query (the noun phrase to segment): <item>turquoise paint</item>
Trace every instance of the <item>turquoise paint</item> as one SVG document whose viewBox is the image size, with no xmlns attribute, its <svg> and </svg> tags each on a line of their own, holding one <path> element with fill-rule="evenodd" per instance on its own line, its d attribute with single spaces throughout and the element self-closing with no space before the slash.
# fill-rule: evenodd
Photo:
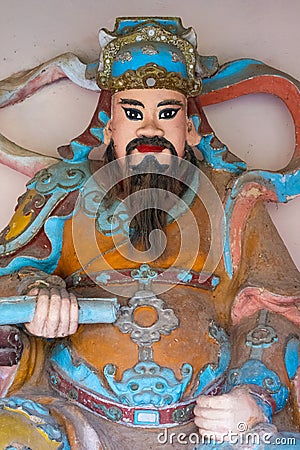
<svg viewBox="0 0 300 450">
<path fill-rule="evenodd" d="M 225 170 L 229 172 L 238 174 L 246 170 L 246 164 L 240 161 L 229 163 L 222 158 L 225 157 L 228 149 L 225 145 L 222 148 L 218 149 L 213 148 L 211 144 L 212 140 L 215 136 L 214 133 L 211 133 L 202 137 L 199 144 L 197 146 L 198 150 L 201 152 L 206 163 L 213 168 L 217 170 Z M 189 118 L 191 118 L 195 127 L 198 132 L 200 124 L 200 119 L 198 115 L 193 115 Z"/>
<path fill-rule="evenodd" d="M 146 54 L 142 51 L 145 46 L 144 42 L 141 44 L 131 44 L 123 47 L 120 53 L 125 52 L 130 52 L 131 58 L 130 60 L 117 60 L 115 59 L 112 65 L 112 77 L 118 77 L 125 73 L 127 70 L 135 71 L 140 68 L 145 66 L 150 63 L 154 63 L 170 72 L 180 73 L 185 78 L 187 78 L 186 64 L 180 61 L 174 62 L 172 59 L 171 48 L 176 54 L 181 55 L 180 51 L 176 47 L 169 44 L 161 44 L 156 42 L 150 43 L 157 51 L 159 53 L 151 54 Z"/>
<path fill-rule="evenodd" d="M 104 125 L 101 127 L 96 127 L 90 128 L 90 130 L 91 134 L 99 140 L 99 144 L 102 144 L 104 141 L 104 130 L 110 118 L 109 117 L 105 112 L 101 110 L 98 115 L 98 117 L 99 121 Z"/>
<path fill-rule="evenodd" d="M 98 231 L 107 236 L 112 236 L 120 234 L 127 236 L 129 235 L 129 217 L 125 203 L 119 200 L 116 200 L 111 207 L 107 207 L 101 202 L 96 212 L 96 227 Z"/>
<path fill-rule="evenodd" d="M 98 115 L 99 121 L 103 123 L 103 124 L 105 127 L 110 118 L 107 114 L 107 113 L 101 110 L 100 111 Z"/>
<path fill-rule="evenodd" d="M 27 227 L 23 233 L 4 245 L 0 245 L 0 255 L 4 255 L 10 252 L 15 251 L 27 244 L 30 240 L 42 227 L 49 213 L 66 194 L 62 192 L 58 192 L 50 198 L 45 206 L 41 211 L 37 218 Z M 1 268 L 0 273 L 1 275 Z"/>
<path fill-rule="evenodd" d="M 96 282 L 98 283 L 105 284 L 106 286 L 107 282 L 111 279 L 111 276 L 107 273 L 104 271 L 102 271 L 95 279 Z"/>
<path fill-rule="evenodd" d="M 109 116 L 107 115 L 105 111 L 100 111 L 98 115 L 98 119 L 104 124 L 102 125 L 106 125 L 109 120 Z"/>
<path fill-rule="evenodd" d="M 33 267 L 43 271 L 50 274 L 54 272 L 56 268 L 62 251 L 63 231 L 65 221 L 69 219 L 72 215 L 61 218 L 59 217 L 50 217 L 45 223 L 44 229 L 46 235 L 50 241 L 52 248 L 51 254 L 47 258 L 43 259 L 33 257 L 19 256 L 15 257 L 6 267 L 0 268 L 0 276 L 7 275 L 16 272 L 24 267 Z"/>
<path fill-rule="evenodd" d="M 42 405 L 36 402 L 24 398 L 15 397 L 3 398 L 0 401 L 0 405 L 1 409 L 5 408 L 17 410 L 21 413 L 27 413 L 31 419 L 32 426 L 38 428 L 44 432 L 48 437 L 51 440 L 61 444 L 59 447 L 62 450 L 71 450 L 67 437 L 59 425 L 51 415 L 48 409 Z"/>
<path fill-rule="evenodd" d="M 200 142 L 197 147 L 203 155 L 205 162 L 209 165 L 214 169 L 219 170 L 224 170 L 228 172 L 233 173 L 239 174 L 246 170 L 247 167 L 245 162 L 240 161 L 228 162 L 223 159 L 226 155 L 227 151 L 227 147 L 225 145 L 219 149 L 214 149 L 211 143 L 215 136 L 212 132 L 211 134 L 202 137 Z"/>
<path fill-rule="evenodd" d="M 63 158 L 64 161 L 70 164 L 75 163 L 86 161 L 90 152 L 93 148 L 93 146 L 89 146 L 75 140 L 70 143 L 70 145 L 74 155 L 72 159 Z"/>
<path fill-rule="evenodd" d="M 96 62 L 87 63 L 87 67 L 86 72 L 89 72 L 94 71 L 98 68 L 99 64 L 99 61 L 94 61 Z"/>
<path fill-rule="evenodd" d="M 296 196 L 300 194 L 300 170 L 285 174 L 269 172 L 269 171 L 254 170 L 246 173 L 237 179 L 232 189 L 231 194 L 227 201 L 224 210 L 223 227 L 224 259 L 226 271 L 230 278 L 232 278 L 233 274 L 232 258 L 230 240 L 230 235 L 231 219 L 235 204 L 239 194 L 247 183 L 256 183 L 267 188 L 275 193 L 279 203 L 284 203 Z"/>
<path fill-rule="evenodd" d="M 104 132 L 103 128 L 97 127 L 95 127 L 90 129 L 91 134 L 99 140 L 99 144 L 103 143 L 104 136 Z"/>
<path fill-rule="evenodd" d="M 120 402 L 128 406 L 148 406 L 161 407 L 173 404 L 179 401 L 182 397 L 192 376 L 193 370 L 191 364 L 184 363 L 181 369 L 182 381 L 177 380 L 172 369 L 162 367 L 151 361 L 147 361 L 136 364 L 132 369 L 124 371 L 121 382 L 115 380 L 116 367 L 110 363 L 104 367 L 104 374 L 108 384 Z"/>
<path fill-rule="evenodd" d="M 127 28 L 133 28 L 139 25 L 141 25 L 148 21 L 149 21 L 150 18 L 143 18 L 141 19 L 134 20 L 128 19 L 122 19 L 118 25 L 116 32 L 119 35 L 124 35 L 128 34 L 128 32 Z M 174 27 L 174 34 L 177 30 L 178 32 L 179 25 L 178 20 L 174 19 L 169 19 L 171 20 L 166 19 L 152 18 L 151 23 L 145 25 L 150 27 L 154 25 L 157 23 L 164 26 L 165 27 L 170 25 Z M 129 31 L 132 32 L 132 30 Z"/>
<path fill-rule="evenodd" d="M 75 139 L 75 140 L 71 141 L 70 146 L 72 150 L 73 154 L 73 159 L 63 158 L 63 162 L 64 161 L 70 164 L 79 163 L 86 161 L 90 152 L 95 146 L 90 146 L 79 142 Z M 104 129 L 109 119 L 109 117 L 104 111 L 100 111 L 98 116 L 99 120 L 103 123 L 104 127 L 94 127 L 90 129 L 91 134 L 95 136 L 99 140 L 99 144 L 104 142 L 103 133 Z"/>
<path fill-rule="evenodd" d="M 34 178 L 27 183 L 27 189 L 34 189 L 41 194 L 51 194 L 57 192 L 65 192 L 63 193 L 71 192 L 80 188 L 87 179 L 90 174 L 88 162 L 83 162 L 79 164 L 71 164 L 60 161 L 59 163 L 42 170 L 35 175 Z"/>
<path fill-rule="evenodd" d="M 231 86 L 240 82 L 249 80 L 249 79 L 268 75 L 283 78 L 293 83 L 299 90 L 300 86 L 300 82 L 289 75 L 269 66 L 258 60 L 252 59 L 240 59 L 235 61 L 229 62 L 222 66 L 212 77 L 203 79 L 203 89 L 202 94 L 206 94 L 215 91 L 219 90 L 225 87 Z"/>
<path fill-rule="evenodd" d="M 199 127 L 200 129 L 201 120 L 199 116 L 197 115 L 191 115 L 190 118 L 193 122 L 195 128 L 199 136 L 200 136 Z"/>
<path fill-rule="evenodd" d="M 292 336 L 287 343 L 284 355 L 285 364 L 288 375 L 290 380 L 292 380 L 295 376 L 299 367 L 299 348 L 300 344 L 299 342 L 299 338 L 295 336 Z"/>
<path fill-rule="evenodd" d="M 267 368 L 260 360 L 254 359 L 250 359 L 245 362 L 241 368 L 235 368 L 229 371 L 227 378 L 227 382 L 226 387 L 228 392 L 235 387 L 241 385 L 253 384 L 262 387 L 267 390 L 274 400 L 276 404 L 276 411 L 281 410 L 286 405 L 289 395 L 289 391 L 286 385 L 282 384 L 278 375 L 273 371 Z"/>
<path fill-rule="evenodd" d="M 134 423 L 135 425 L 148 426 L 159 426 L 159 422 L 160 418 L 159 413 L 158 411 L 146 409 L 144 410 L 141 409 L 139 410 L 134 411 Z M 140 419 L 140 416 L 147 417 L 148 415 L 149 419 L 148 421 Z"/>
<path fill-rule="evenodd" d="M 215 276 L 212 277 L 211 283 L 214 288 L 217 286 L 218 286 L 219 282 L 220 282 L 220 278 L 219 277 L 215 275 Z"/>
<path fill-rule="evenodd" d="M 71 380 L 90 391 L 90 390 L 95 392 L 109 399 L 113 400 L 117 400 L 117 397 L 111 392 L 107 389 L 98 377 L 95 370 L 82 361 L 74 362 L 71 355 L 71 352 L 67 346 L 63 344 L 58 344 L 55 348 L 51 356 L 50 360 L 58 366 L 59 370 L 64 372 Z"/>
<path fill-rule="evenodd" d="M 291 198 L 295 196 L 300 194 L 300 170 L 285 174 L 280 173 L 276 173 L 267 171 L 255 170 L 256 171 L 251 171 L 246 174 L 238 179 L 234 185 L 231 196 L 234 201 L 235 199 L 245 184 L 248 183 L 255 182 L 263 186 L 272 191 L 276 194 L 278 202 L 287 202 Z"/>
<path fill-rule="evenodd" d="M 55 347 L 50 360 L 73 381 L 89 391 L 93 391 L 107 398 L 127 405 L 136 406 L 153 406 L 158 407 L 176 403 L 183 395 L 192 376 L 193 370 L 190 364 L 184 364 L 181 369 L 182 381 L 177 380 L 172 369 L 162 367 L 153 362 L 143 362 L 139 363 L 131 369 L 124 371 L 121 382 L 117 382 L 114 377 L 117 369 L 111 364 L 106 365 L 104 369 L 104 374 L 107 382 L 111 389 L 107 389 L 104 384 L 97 375 L 94 368 L 89 366 L 84 362 L 79 362 L 73 361 L 69 348 L 65 344 L 60 344 Z M 57 380 L 51 380 L 55 384 Z"/>
<path fill-rule="evenodd" d="M 177 279 L 181 282 L 190 282 L 192 279 L 192 274 L 188 271 L 184 270 L 182 271 L 177 275 Z"/>
<path fill-rule="evenodd" d="M 79 310 L 78 324 L 109 323 L 114 323 L 117 318 L 117 311 L 120 309 L 116 298 L 78 298 Z M 0 325 L 4 325 L 21 324 L 29 322 L 33 319 L 36 303 L 36 297 L 28 296 L 18 296 L 14 297 L 0 298 Z"/>
<path fill-rule="evenodd" d="M 219 360 L 217 365 L 213 364 L 208 364 L 197 376 L 199 383 L 193 397 L 197 397 L 199 395 L 204 394 L 205 388 L 215 381 L 224 374 L 228 367 L 230 362 L 231 354 L 231 349 L 229 340 L 227 335 L 224 330 L 213 323 L 209 328 L 209 335 L 218 342 L 220 347 L 219 356 Z"/>
<path fill-rule="evenodd" d="M 144 285 L 148 286 L 150 285 L 152 280 L 156 279 L 158 275 L 158 272 L 147 264 L 142 264 L 139 269 L 133 269 L 131 272 L 131 277 L 135 280 Z"/>
<path fill-rule="evenodd" d="M 60 217 L 56 216 L 48 217 L 60 200 L 61 200 L 70 192 L 80 189 L 86 180 L 90 175 L 89 166 L 87 162 L 77 165 L 71 165 L 61 162 L 41 171 L 27 184 L 28 189 L 35 189 L 39 194 L 51 196 L 43 207 L 38 215 L 35 219 L 22 234 L 6 244 L 0 246 L 0 254 L 4 255 L 8 252 L 12 252 L 17 250 L 27 244 L 37 233 L 44 225 L 44 231 L 50 242 L 51 246 L 51 253 L 47 258 L 43 259 L 37 257 L 25 256 L 16 256 L 7 266 L 0 268 L 0 276 L 6 275 L 19 270 L 23 267 L 31 266 L 52 274 L 57 266 L 62 251 L 63 233 L 64 225 L 67 220 L 73 216 L 75 210 L 69 215 Z"/>
<path fill-rule="evenodd" d="M 101 202 L 95 201 L 95 195 L 90 195 L 90 193 L 99 192 L 99 196 L 103 198 L 105 194 L 100 186 L 94 183 L 90 180 L 88 185 L 84 192 L 84 211 L 87 216 L 91 218 L 96 218 L 96 226 L 97 230 L 107 236 L 111 236 L 121 234 L 126 237 L 130 236 L 129 215 L 125 202 L 117 200 L 108 208 Z M 199 173 L 196 171 L 190 185 L 178 203 L 168 211 L 167 221 L 168 225 L 178 218 L 188 210 L 197 193 L 199 181 Z"/>
<path fill-rule="evenodd" d="M 177 202 L 174 207 L 173 207 L 168 211 L 167 222 L 169 224 L 176 220 L 188 210 L 195 198 L 198 192 L 199 184 L 200 180 L 199 179 L 199 175 L 198 171 L 196 171 L 187 189 L 182 196 L 180 201 Z"/>
<path fill-rule="evenodd" d="M 208 79 L 203 78 L 203 86 L 209 85 L 213 81 L 217 81 L 229 78 L 238 74 L 245 72 L 250 69 L 253 70 L 253 66 L 261 65 L 259 66 L 266 66 L 263 62 L 253 59 L 240 59 L 228 63 L 221 67 L 221 69 L 212 77 Z"/>
</svg>

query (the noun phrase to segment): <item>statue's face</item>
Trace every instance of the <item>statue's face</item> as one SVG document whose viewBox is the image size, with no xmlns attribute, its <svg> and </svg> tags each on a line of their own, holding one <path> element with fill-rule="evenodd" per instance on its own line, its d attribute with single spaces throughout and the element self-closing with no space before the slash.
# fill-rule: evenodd
<svg viewBox="0 0 300 450">
<path fill-rule="evenodd" d="M 116 158 L 126 156 L 127 145 L 138 138 L 137 145 L 132 147 L 130 153 L 140 159 L 141 161 L 146 154 L 153 153 L 158 159 L 163 158 L 171 153 L 169 148 L 159 141 L 157 145 L 148 141 L 147 144 L 147 138 L 163 138 L 173 145 L 176 151 L 178 157 L 183 157 L 186 142 L 191 146 L 198 144 L 200 139 L 192 123 L 187 117 L 187 101 L 185 96 L 178 92 L 165 89 L 134 89 L 114 93 L 112 101 L 112 115 L 105 131 L 105 142 L 108 144 L 112 138 L 114 140 Z M 139 138 L 146 138 L 144 143 L 139 143 Z"/>
</svg>

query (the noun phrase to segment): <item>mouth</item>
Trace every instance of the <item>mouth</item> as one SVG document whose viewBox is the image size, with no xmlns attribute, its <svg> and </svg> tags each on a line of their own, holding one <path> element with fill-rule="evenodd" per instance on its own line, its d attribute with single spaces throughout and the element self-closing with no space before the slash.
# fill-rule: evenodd
<svg viewBox="0 0 300 450">
<path fill-rule="evenodd" d="M 157 145 L 142 144 L 140 145 L 139 145 L 135 148 L 141 153 L 159 153 L 163 151 L 165 147 Z"/>
</svg>

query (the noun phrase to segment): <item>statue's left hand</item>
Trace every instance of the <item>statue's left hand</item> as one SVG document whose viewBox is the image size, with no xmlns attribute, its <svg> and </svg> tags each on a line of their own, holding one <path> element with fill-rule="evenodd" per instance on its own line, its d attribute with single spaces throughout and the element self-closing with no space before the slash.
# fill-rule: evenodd
<svg viewBox="0 0 300 450">
<path fill-rule="evenodd" d="M 29 323 L 24 324 L 26 328 L 32 335 L 48 338 L 55 338 L 64 337 L 75 333 L 78 327 L 78 305 L 77 300 L 74 294 L 70 293 L 65 288 L 41 288 L 43 289 L 33 288 L 28 294 L 33 296 L 37 295 L 37 301 L 33 320 Z"/>
<path fill-rule="evenodd" d="M 197 403 L 194 410 L 195 418 L 195 423 L 199 429 L 199 433 L 205 435 L 213 435 L 215 439 L 221 441 L 228 440 L 230 433 L 237 433 L 249 431 L 255 425 L 262 422 L 267 422 L 267 418 L 249 392 L 247 386 L 240 386 L 235 388 L 229 393 L 217 396 L 210 396 L 200 395 L 197 399 Z"/>
</svg>

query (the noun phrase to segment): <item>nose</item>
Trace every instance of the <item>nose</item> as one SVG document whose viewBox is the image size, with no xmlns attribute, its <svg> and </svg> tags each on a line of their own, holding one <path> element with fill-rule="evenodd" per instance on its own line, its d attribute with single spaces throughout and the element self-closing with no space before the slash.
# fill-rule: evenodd
<svg viewBox="0 0 300 450">
<path fill-rule="evenodd" d="M 137 137 L 143 137 L 141 136 L 149 137 L 160 136 L 160 137 L 164 136 L 164 132 L 162 128 L 161 129 L 155 117 L 147 117 L 149 118 L 145 118 L 141 124 L 141 126 L 136 130 Z"/>
</svg>

